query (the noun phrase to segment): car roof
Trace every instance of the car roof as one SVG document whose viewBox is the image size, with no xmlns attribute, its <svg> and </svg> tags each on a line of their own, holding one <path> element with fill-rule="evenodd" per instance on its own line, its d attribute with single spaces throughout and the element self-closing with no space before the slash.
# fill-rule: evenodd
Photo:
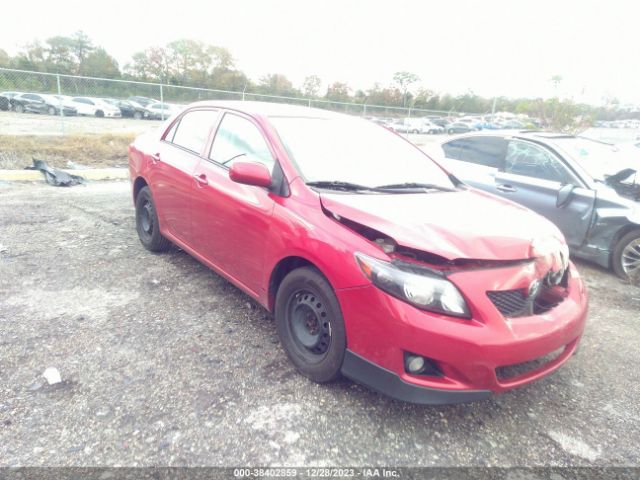
<svg viewBox="0 0 640 480">
<path fill-rule="evenodd" d="M 188 105 L 187 108 L 191 108 L 195 106 L 203 106 L 228 109 L 243 112 L 252 115 L 257 115 L 269 117 L 304 117 L 327 118 L 343 118 L 347 115 L 316 108 L 306 106 L 254 101 L 203 101 Z"/>
</svg>

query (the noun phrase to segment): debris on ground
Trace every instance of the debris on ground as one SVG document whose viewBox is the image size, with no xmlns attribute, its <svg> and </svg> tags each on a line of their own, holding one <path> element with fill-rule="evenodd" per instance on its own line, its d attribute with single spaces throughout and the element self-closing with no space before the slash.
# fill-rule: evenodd
<svg viewBox="0 0 640 480">
<path fill-rule="evenodd" d="M 84 178 L 80 176 L 70 174 L 62 170 L 49 166 L 45 161 L 41 160 L 33 159 L 33 166 L 25 168 L 31 170 L 39 170 L 44 174 L 46 183 L 53 186 L 60 186 L 67 187 L 85 183 L 86 182 Z"/>
<path fill-rule="evenodd" d="M 43 373 L 42 375 L 47 381 L 49 385 L 54 385 L 62 382 L 61 376 L 57 368 L 53 367 L 48 367 Z"/>
</svg>

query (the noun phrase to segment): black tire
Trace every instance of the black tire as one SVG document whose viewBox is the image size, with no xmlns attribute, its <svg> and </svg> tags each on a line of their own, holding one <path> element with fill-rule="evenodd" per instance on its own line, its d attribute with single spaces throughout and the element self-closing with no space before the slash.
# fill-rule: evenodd
<svg viewBox="0 0 640 480">
<path fill-rule="evenodd" d="M 339 377 L 346 349 L 346 336 L 342 314 L 334 291 L 323 275 L 314 267 L 303 267 L 292 271 L 284 278 L 277 292 L 275 306 L 275 320 L 280 341 L 288 357 L 300 373 L 315 382 L 322 383 L 333 381 Z"/>
<path fill-rule="evenodd" d="M 98 110 L 95 112 L 95 116 L 99 118 L 103 118 L 104 116 L 104 112 L 102 110 Z"/>
<path fill-rule="evenodd" d="M 136 111 L 133 116 L 135 120 L 140 120 L 144 117 L 143 116 L 142 112 Z"/>
<path fill-rule="evenodd" d="M 20 104 L 16 104 L 15 109 L 16 112 L 19 113 L 25 113 L 26 111 L 24 105 Z"/>
<path fill-rule="evenodd" d="M 57 113 L 55 108 L 51 106 L 48 109 L 49 116 L 50 115 L 56 115 Z"/>
<path fill-rule="evenodd" d="M 627 267 L 625 268 L 623 256 L 629 261 L 630 260 L 636 259 L 640 260 L 640 230 L 634 230 L 624 235 L 618 242 L 613 250 L 612 259 L 612 267 L 615 273 L 621 278 L 627 280 L 631 277 L 634 279 L 640 279 L 640 266 L 636 266 L 636 268 L 631 270 Z M 633 249 L 630 251 L 628 250 L 625 252 L 628 246 Z M 635 248 L 631 247 L 632 244 L 636 244 Z"/>
<path fill-rule="evenodd" d="M 158 253 L 166 251 L 171 247 L 171 243 L 160 232 L 158 219 L 155 207 L 149 187 L 143 187 L 139 192 L 136 198 L 135 204 L 136 216 L 136 229 L 140 240 L 143 246 L 149 251 Z"/>
</svg>

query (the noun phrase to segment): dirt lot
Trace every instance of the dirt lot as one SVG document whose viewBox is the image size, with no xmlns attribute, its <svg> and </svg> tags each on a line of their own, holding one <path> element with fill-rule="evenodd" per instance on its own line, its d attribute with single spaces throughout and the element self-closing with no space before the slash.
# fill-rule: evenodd
<svg viewBox="0 0 640 480">
<path fill-rule="evenodd" d="M 105 133 L 118 134 L 139 134 L 155 128 L 162 122 L 149 120 L 138 120 L 127 118 L 117 118 L 73 117 L 62 117 L 42 114 L 38 114 L 7 112 L 0 112 L 0 134 L 5 135 L 49 135 L 47 136 L 66 134 L 101 134 Z"/>
<path fill-rule="evenodd" d="M 39 185 L 0 185 L 0 429 L 0 466 L 28 465 L 121 466 L 152 465 L 434 465 L 443 466 L 638 465 L 640 461 L 640 325 L 640 288 L 626 285 L 607 272 L 583 263 L 579 266 L 591 291 L 591 314 L 580 352 L 556 374 L 528 387 L 475 404 L 437 407 L 413 406 L 392 401 L 345 380 L 319 387 L 295 373 L 278 344 L 272 319 L 241 292 L 178 249 L 162 256 L 145 252 L 136 239 L 129 185 L 122 181 L 62 189 Z M 40 376 L 47 367 L 58 368 L 64 383 L 48 387 Z"/>
</svg>

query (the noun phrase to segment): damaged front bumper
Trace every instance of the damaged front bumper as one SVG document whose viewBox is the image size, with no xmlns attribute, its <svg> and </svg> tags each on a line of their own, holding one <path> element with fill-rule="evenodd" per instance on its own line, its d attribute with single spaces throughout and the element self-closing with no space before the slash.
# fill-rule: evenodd
<svg viewBox="0 0 640 480">
<path fill-rule="evenodd" d="M 572 264 L 568 273 L 566 295 L 560 303 L 542 313 L 514 318 L 505 317 L 486 293 L 493 291 L 511 291 L 528 287 L 535 279 L 536 272 L 521 266 L 455 272 L 448 277 L 464 294 L 472 312 L 472 319 L 459 319 L 420 310 L 385 293 L 373 286 L 339 290 L 337 294 L 343 310 L 349 347 L 343 366 L 344 375 L 391 397 L 410 402 L 431 404 L 456 403 L 478 400 L 537 380 L 553 372 L 568 360 L 574 352 L 584 329 L 588 309 L 587 292 Z M 414 375 L 407 372 L 405 362 L 407 352 L 422 356 L 437 367 L 438 375 Z M 514 375 L 504 375 L 511 370 L 516 371 Z M 554 357 L 546 359 L 553 351 Z"/>
</svg>

